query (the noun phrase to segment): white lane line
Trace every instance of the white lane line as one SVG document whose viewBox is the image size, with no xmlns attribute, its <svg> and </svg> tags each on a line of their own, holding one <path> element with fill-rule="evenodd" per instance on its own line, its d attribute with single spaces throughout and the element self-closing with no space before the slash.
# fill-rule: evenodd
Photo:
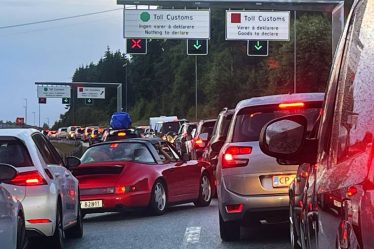
<svg viewBox="0 0 374 249">
<path fill-rule="evenodd" d="M 181 248 L 187 248 L 189 244 L 190 245 L 195 245 L 199 243 L 200 241 L 200 239 L 201 227 L 187 227 L 185 232 L 184 239 L 183 243 Z"/>
</svg>

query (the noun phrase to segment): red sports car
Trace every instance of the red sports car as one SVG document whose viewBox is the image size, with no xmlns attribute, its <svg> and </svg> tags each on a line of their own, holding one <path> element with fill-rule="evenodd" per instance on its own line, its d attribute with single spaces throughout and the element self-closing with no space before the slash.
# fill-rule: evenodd
<svg viewBox="0 0 374 249">
<path fill-rule="evenodd" d="M 171 205 L 192 202 L 197 206 L 208 206 L 211 201 L 212 192 L 211 187 L 212 171 L 203 164 L 196 161 L 186 161 L 181 158 L 172 145 L 165 141 L 156 138 L 152 139 L 133 139 L 97 144 L 88 148 L 81 159 L 82 164 L 71 171 L 79 179 L 82 214 L 112 211 L 123 211 L 140 207 L 148 207 L 154 214 L 159 215 L 164 213 L 167 207 Z"/>
</svg>

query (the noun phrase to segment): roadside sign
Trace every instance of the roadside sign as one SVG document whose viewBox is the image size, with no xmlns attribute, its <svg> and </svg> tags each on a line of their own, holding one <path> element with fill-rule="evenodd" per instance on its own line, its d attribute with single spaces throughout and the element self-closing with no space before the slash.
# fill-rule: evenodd
<svg viewBox="0 0 374 249">
<path fill-rule="evenodd" d="M 93 99 L 91 98 L 86 98 L 85 100 L 85 104 L 88 105 L 93 105 Z"/>
<path fill-rule="evenodd" d="M 70 98 L 62 98 L 62 104 L 70 104 Z"/>
<path fill-rule="evenodd" d="M 208 40 L 204 39 L 205 40 L 196 39 L 198 40 L 187 40 L 187 55 L 207 55 L 208 53 Z"/>
<path fill-rule="evenodd" d="M 229 10 L 231 11 L 226 11 L 226 40 L 260 40 L 283 41 L 290 41 L 290 11 L 233 11 Z"/>
<path fill-rule="evenodd" d="M 82 98 L 99 99 L 105 99 L 105 88 L 101 87 L 78 87 L 77 96 L 77 98 Z"/>
<path fill-rule="evenodd" d="M 250 56 L 268 56 L 269 52 L 269 41 L 248 41 L 247 44 L 247 55 Z"/>
<path fill-rule="evenodd" d="M 147 39 L 132 38 L 128 38 L 127 40 L 126 38 L 126 49 L 125 53 L 128 54 L 147 54 Z"/>
<path fill-rule="evenodd" d="M 38 99 L 38 103 L 41 104 L 46 104 L 47 102 L 47 98 L 43 97 L 39 97 Z"/>
<path fill-rule="evenodd" d="M 169 9 L 151 10 L 136 10 L 124 9 L 124 38 L 132 38 L 134 37 L 147 39 L 210 39 L 210 10 L 173 10 Z"/>
<path fill-rule="evenodd" d="M 38 85 L 37 88 L 37 96 L 40 98 L 70 98 L 71 96 L 71 90 L 70 86 L 66 86 L 48 85 Z"/>
</svg>

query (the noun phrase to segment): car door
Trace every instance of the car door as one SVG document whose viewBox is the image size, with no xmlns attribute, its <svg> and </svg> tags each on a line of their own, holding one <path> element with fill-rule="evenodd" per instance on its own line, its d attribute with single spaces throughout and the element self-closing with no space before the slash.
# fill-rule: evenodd
<svg viewBox="0 0 374 249">
<path fill-rule="evenodd" d="M 2 248 L 16 248 L 17 225 L 16 227 L 17 221 L 16 212 L 14 204 L 12 201 L 12 198 L 5 188 L 3 188 L 0 183 L 0 239 Z"/>
<path fill-rule="evenodd" d="M 69 204 L 69 191 L 68 184 L 69 184 L 65 175 L 66 169 L 59 164 L 61 163 L 57 161 L 50 149 L 50 148 L 41 134 L 35 133 L 32 137 L 43 159 L 47 165 L 47 167 L 45 170 L 49 171 L 53 175 L 53 179 L 60 194 L 61 192 L 62 208 L 63 222 L 65 226 L 71 222 L 71 218 L 72 214 L 68 212 L 70 211 Z"/>
<path fill-rule="evenodd" d="M 67 219 L 71 222 L 75 222 L 78 212 L 79 204 L 80 206 L 79 199 L 79 192 L 78 188 L 79 184 L 78 180 L 74 177 L 71 171 L 65 167 L 64 168 L 64 163 L 60 155 L 56 150 L 54 146 L 44 137 L 44 139 L 48 146 L 52 154 L 52 155 L 57 163 L 58 167 L 62 168 L 64 176 L 66 183 L 67 191 L 66 189 L 67 194 L 66 203 L 66 214 L 69 218 Z"/>
<path fill-rule="evenodd" d="M 312 226 L 313 230 L 308 233 L 310 245 L 320 248 L 374 248 L 374 243 L 367 231 L 372 231 L 374 227 L 373 216 L 373 185 L 365 183 L 373 181 L 367 178 L 372 162 L 374 115 L 373 101 L 374 97 L 374 85 L 372 81 L 372 74 L 374 70 L 373 59 L 373 50 L 374 18 L 370 4 L 366 0 L 358 2 L 355 6 L 345 34 L 345 43 L 342 52 L 341 63 L 336 60 L 335 72 L 333 71 L 325 106 L 324 115 L 320 132 L 320 161 L 316 175 L 313 203 L 318 208 L 309 211 L 308 215 L 317 226 Z"/>
</svg>

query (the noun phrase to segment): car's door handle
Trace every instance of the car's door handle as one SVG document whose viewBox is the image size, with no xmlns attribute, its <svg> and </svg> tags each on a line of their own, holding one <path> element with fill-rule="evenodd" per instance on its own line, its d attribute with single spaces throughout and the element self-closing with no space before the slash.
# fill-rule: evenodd
<svg viewBox="0 0 374 249">
<path fill-rule="evenodd" d="M 57 178 L 61 177 L 60 176 L 60 173 L 56 173 L 53 175 Z"/>
<path fill-rule="evenodd" d="M 70 177 L 70 174 L 69 173 L 65 173 L 66 178 L 67 177 Z"/>
</svg>

